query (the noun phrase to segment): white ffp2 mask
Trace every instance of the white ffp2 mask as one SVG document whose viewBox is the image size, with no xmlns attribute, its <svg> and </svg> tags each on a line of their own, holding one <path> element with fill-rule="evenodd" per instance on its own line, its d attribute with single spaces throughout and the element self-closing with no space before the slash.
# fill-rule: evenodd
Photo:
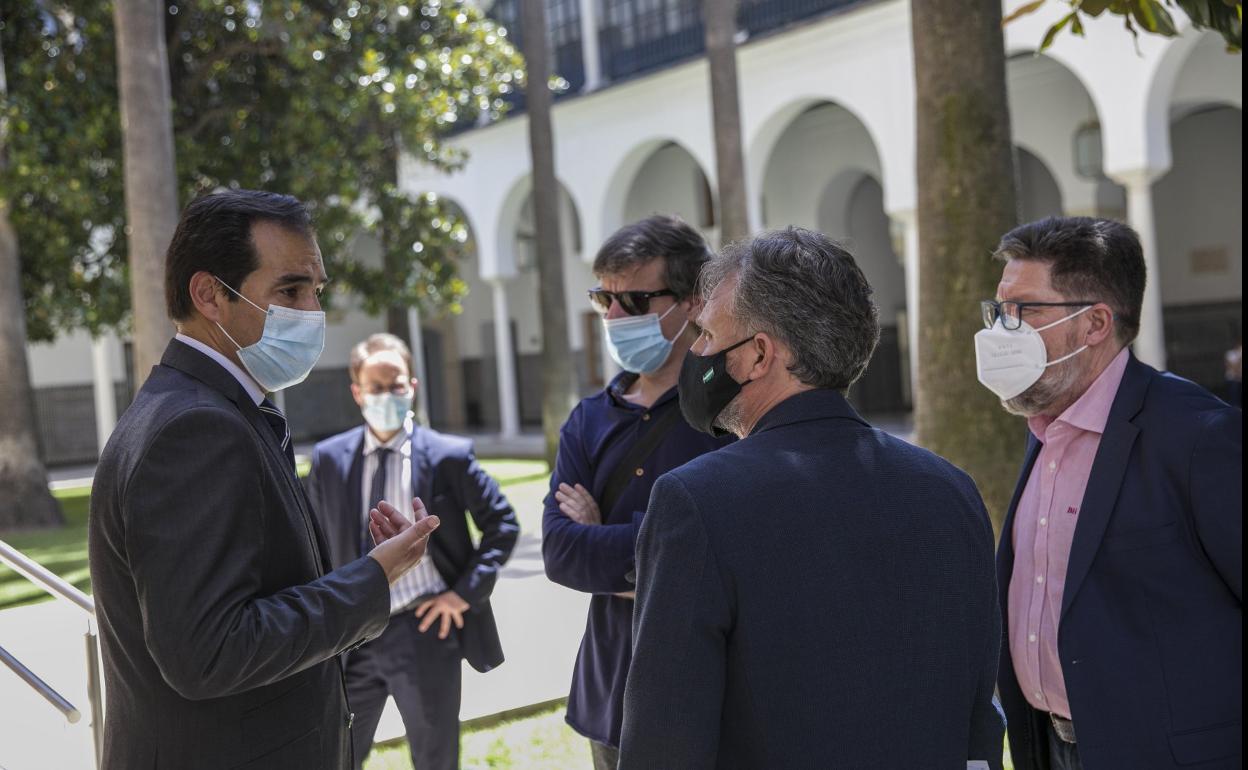
<svg viewBox="0 0 1248 770">
<path fill-rule="evenodd" d="M 1046 347 L 1040 332 L 1066 322 L 1091 309 L 1091 305 L 1037 329 L 1022 321 L 1018 330 L 1005 330 L 999 317 L 991 329 L 983 329 L 974 336 L 978 380 L 1004 402 L 1021 395 L 1039 380 L 1047 367 L 1063 362 L 1087 349 L 1087 344 L 1053 361 L 1048 360 Z"/>
</svg>

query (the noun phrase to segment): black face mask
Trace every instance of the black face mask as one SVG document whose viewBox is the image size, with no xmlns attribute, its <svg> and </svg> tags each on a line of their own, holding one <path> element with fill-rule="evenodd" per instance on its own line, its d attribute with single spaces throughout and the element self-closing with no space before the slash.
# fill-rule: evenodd
<svg viewBox="0 0 1248 770">
<path fill-rule="evenodd" d="M 679 405 L 684 418 L 690 426 L 697 430 L 718 437 L 729 433 L 713 424 L 723 410 L 742 390 L 745 384 L 736 382 L 727 371 L 727 353 L 753 340 L 752 335 L 714 354 L 699 356 L 689 351 L 683 360 L 678 382 Z"/>
</svg>

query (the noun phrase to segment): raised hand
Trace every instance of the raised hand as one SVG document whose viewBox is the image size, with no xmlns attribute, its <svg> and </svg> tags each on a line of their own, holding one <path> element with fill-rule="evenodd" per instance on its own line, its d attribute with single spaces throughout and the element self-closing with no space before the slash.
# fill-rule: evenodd
<svg viewBox="0 0 1248 770">
<path fill-rule="evenodd" d="M 413 498 L 412 505 L 415 523 L 407 519 L 397 508 L 385 501 L 379 502 L 378 506 L 370 511 L 369 529 L 377 546 L 368 554 L 381 565 L 389 582 L 393 583 L 408 570 L 418 564 L 425 553 L 429 536 L 436 529 L 440 522 L 437 516 L 427 514 L 423 502 L 418 498 Z"/>
</svg>

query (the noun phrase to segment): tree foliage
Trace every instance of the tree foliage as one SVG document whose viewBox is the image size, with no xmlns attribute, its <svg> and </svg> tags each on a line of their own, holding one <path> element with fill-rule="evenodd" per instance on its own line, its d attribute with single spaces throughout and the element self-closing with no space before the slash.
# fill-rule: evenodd
<svg viewBox="0 0 1248 770">
<path fill-rule="evenodd" d="M 1138 36 L 1140 30 L 1169 37 L 1178 35 L 1178 28 L 1169 9 L 1176 6 L 1186 14 L 1195 28 L 1213 30 L 1222 35 L 1230 52 L 1242 51 L 1242 3 L 1238 0 L 1066 0 L 1072 9 L 1049 28 L 1039 50 L 1046 50 L 1067 26 L 1074 35 L 1084 36 L 1083 18 L 1097 18 L 1106 13 L 1120 17 L 1133 38 Z M 1046 4 L 1047 0 L 1031 0 L 1013 11 L 1003 22 L 1008 23 L 1020 17 L 1033 13 Z"/>
<path fill-rule="evenodd" d="M 465 160 L 443 141 L 456 128 L 500 117 L 507 95 L 523 83 L 522 63 L 503 31 L 461 0 L 420 2 L 340 0 L 174 0 L 165 4 L 179 189 L 184 201 L 201 192 L 228 185 L 291 192 L 311 206 L 334 285 L 358 294 L 369 311 L 416 303 L 427 309 L 454 307 L 467 287 L 457 276 L 456 261 L 469 244 L 468 230 L 454 206 L 433 196 L 409 197 L 399 190 L 398 166 L 403 150 L 420 162 L 451 171 Z M 50 340 L 58 331 L 85 327 L 93 332 L 125 323 L 127 304 L 121 153 L 111 3 L 94 0 L 11 0 L 0 22 L 11 92 L 3 108 L 14 121 L 10 169 L 0 180 L 0 194 L 13 202 L 13 220 L 23 248 L 23 283 L 31 339 Z M 382 262 L 372 265 L 350 253 L 354 235 L 373 233 L 383 245 Z"/>
</svg>

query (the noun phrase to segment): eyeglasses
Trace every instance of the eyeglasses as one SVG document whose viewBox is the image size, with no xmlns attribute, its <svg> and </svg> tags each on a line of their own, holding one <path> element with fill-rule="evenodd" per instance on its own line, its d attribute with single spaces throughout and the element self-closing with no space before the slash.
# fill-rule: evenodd
<svg viewBox="0 0 1248 770">
<path fill-rule="evenodd" d="M 589 298 L 596 309 L 603 313 L 609 312 L 613 301 L 618 302 L 621 308 L 630 316 L 643 315 L 649 313 L 650 299 L 663 296 L 677 296 L 675 292 L 669 289 L 664 289 L 653 291 L 631 291 L 613 292 L 600 288 L 588 290 Z"/>
<path fill-rule="evenodd" d="M 410 383 L 399 381 L 388 387 L 377 385 L 362 386 L 362 390 L 369 395 L 374 395 L 391 394 L 399 396 L 404 396 L 408 395 L 413 391 Z"/>
<path fill-rule="evenodd" d="M 981 304 L 982 316 L 985 328 L 992 328 L 999 318 L 1005 330 L 1016 330 L 1020 328 L 1022 323 L 1022 314 L 1024 310 L 1036 307 L 1084 307 L 1099 304 L 1095 301 L 1061 302 L 1023 302 L 984 300 Z"/>
</svg>

